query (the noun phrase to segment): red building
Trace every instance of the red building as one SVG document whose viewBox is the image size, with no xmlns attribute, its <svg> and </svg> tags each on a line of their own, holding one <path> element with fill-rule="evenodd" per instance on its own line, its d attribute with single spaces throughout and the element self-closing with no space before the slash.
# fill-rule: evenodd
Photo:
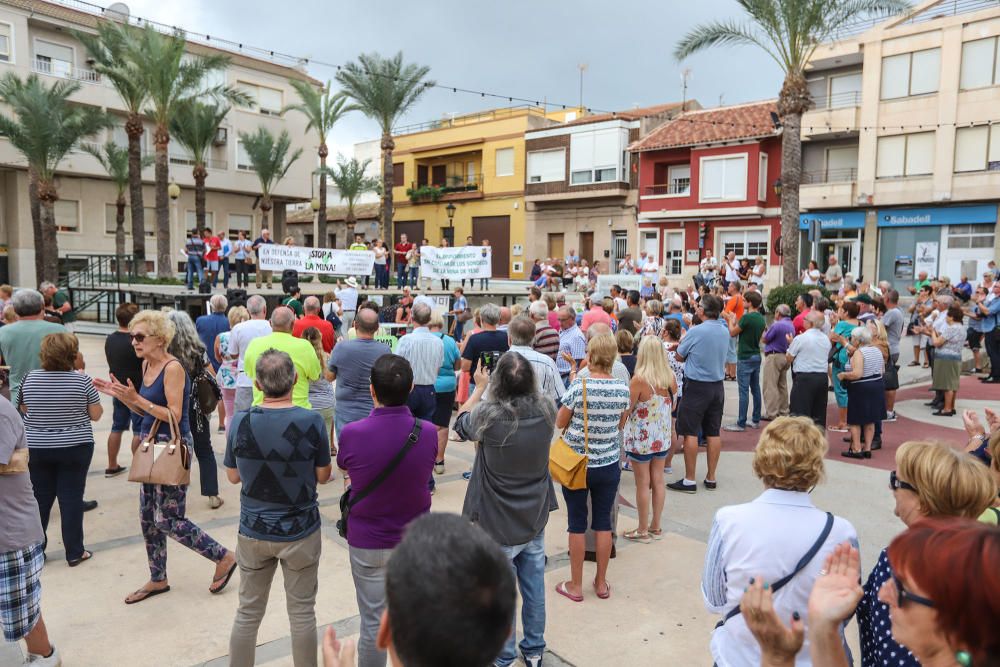
<svg viewBox="0 0 1000 667">
<path fill-rule="evenodd" d="M 739 258 L 764 256 L 768 268 L 766 281 L 769 286 L 778 284 L 780 259 L 776 252 L 780 231 L 780 198 L 775 189 L 780 177 L 781 137 L 771 117 L 777 107 L 774 101 L 761 102 L 688 112 L 663 124 L 630 146 L 629 150 L 638 156 L 639 182 L 638 224 L 641 249 L 654 254 L 673 284 L 687 284 L 708 249 L 718 258 L 733 249 Z"/>
</svg>

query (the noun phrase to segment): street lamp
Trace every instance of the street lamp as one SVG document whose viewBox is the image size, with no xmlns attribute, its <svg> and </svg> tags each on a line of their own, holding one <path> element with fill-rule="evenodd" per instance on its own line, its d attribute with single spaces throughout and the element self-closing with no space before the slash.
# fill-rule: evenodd
<svg viewBox="0 0 1000 667">
<path fill-rule="evenodd" d="M 453 202 L 449 202 L 447 206 L 445 207 L 447 215 L 449 222 L 449 227 L 453 227 L 453 221 L 456 210 L 456 207 Z"/>
<path fill-rule="evenodd" d="M 179 186 L 175 182 L 171 181 L 171 182 L 168 186 L 168 194 L 171 200 L 175 200 L 179 198 L 181 191 Z"/>
<path fill-rule="evenodd" d="M 320 202 L 318 198 L 313 198 L 310 203 L 312 211 L 315 212 L 319 211 L 320 207 Z"/>
<path fill-rule="evenodd" d="M 776 196 L 780 198 L 782 193 L 782 182 L 780 178 L 779 178 L 774 181 L 773 186 L 773 190 Z"/>
</svg>

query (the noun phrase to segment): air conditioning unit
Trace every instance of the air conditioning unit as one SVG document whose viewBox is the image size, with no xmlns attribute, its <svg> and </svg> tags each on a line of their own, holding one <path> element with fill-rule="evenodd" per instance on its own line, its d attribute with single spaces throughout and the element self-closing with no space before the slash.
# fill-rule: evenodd
<svg viewBox="0 0 1000 667">
<path fill-rule="evenodd" d="M 215 136 L 213 140 L 213 144 L 217 146 L 222 146 L 227 144 L 228 138 L 228 128 L 223 127 L 219 127 L 216 131 Z"/>
</svg>

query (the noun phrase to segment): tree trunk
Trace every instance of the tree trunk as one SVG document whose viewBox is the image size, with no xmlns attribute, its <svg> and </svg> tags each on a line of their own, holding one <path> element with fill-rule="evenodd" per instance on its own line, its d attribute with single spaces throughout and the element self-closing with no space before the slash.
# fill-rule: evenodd
<svg viewBox="0 0 1000 667">
<path fill-rule="evenodd" d="M 356 223 L 356 217 L 354 212 L 353 203 L 349 202 L 347 211 L 345 215 L 346 237 L 346 244 L 348 248 L 354 242 L 354 238 Z"/>
<path fill-rule="evenodd" d="M 272 207 L 270 200 L 270 198 L 265 196 L 261 201 L 260 205 L 261 213 L 261 229 L 269 228 L 269 221 L 268 214 Z M 276 243 L 280 243 L 283 241 L 274 237 L 272 232 L 272 239 Z"/>
<path fill-rule="evenodd" d="M 381 139 L 383 184 L 379 235 L 383 240 L 388 248 L 392 249 L 393 229 L 393 184 L 394 180 L 393 169 L 393 157 L 394 141 L 389 131 L 384 131 Z"/>
<path fill-rule="evenodd" d="M 41 209 L 38 194 L 38 179 L 37 174 L 33 168 L 29 168 L 29 203 L 33 234 L 34 247 L 36 250 L 36 261 L 35 266 L 36 280 L 36 284 L 40 284 L 45 279 L 43 273 L 42 262 L 38 261 L 45 246 L 41 216 Z"/>
<path fill-rule="evenodd" d="M 124 225 L 126 202 L 123 194 L 118 197 L 116 204 L 116 218 L 115 237 L 117 262 L 121 270 L 122 257 L 126 254 L 126 248 L 125 229 Z"/>
<path fill-rule="evenodd" d="M 206 226 L 206 188 L 205 183 L 207 176 L 207 170 L 203 164 L 197 164 L 193 170 L 193 177 L 195 185 L 195 200 L 196 224 L 199 235 Z"/>
<path fill-rule="evenodd" d="M 783 119 L 781 182 L 781 242 L 783 265 L 783 283 L 788 284 L 798 282 L 799 246 L 799 195 L 802 169 L 801 160 L 802 156 L 801 143 L 801 114 L 787 114 Z"/>
<path fill-rule="evenodd" d="M 317 232 L 316 247 L 320 248 L 324 248 L 328 246 L 327 235 L 327 177 L 325 172 L 328 153 L 328 147 L 324 141 L 319 147 L 320 167 L 319 192 L 319 200 L 320 206 L 317 217 L 318 222 L 317 227 Z"/>
<path fill-rule="evenodd" d="M 57 283 L 59 278 L 58 261 L 58 247 L 57 234 L 54 211 L 54 203 L 58 199 L 58 195 L 52 183 L 39 179 L 37 187 L 41 211 L 42 244 L 41 253 L 41 272 L 42 280 Z"/>
<path fill-rule="evenodd" d="M 157 278 L 173 278 L 177 276 L 172 260 L 170 217 L 168 187 L 169 176 L 168 151 L 169 135 L 167 129 L 162 127 L 157 127 L 154 137 L 155 141 L 155 198 L 156 220 L 157 260 Z"/>
<path fill-rule="evenodd" d="M 129 195 L 131 210 L 132 252 L 134 259 L 134 270 L 137 275 L 145 275 L 146 239 L 144 221 L 144 211 L 142 177 L 142 152 L 141 141 L 144 130 L 141 116 L 137 114 L 131 114 L 125 125 L 128 141 Z"/>
</svg>

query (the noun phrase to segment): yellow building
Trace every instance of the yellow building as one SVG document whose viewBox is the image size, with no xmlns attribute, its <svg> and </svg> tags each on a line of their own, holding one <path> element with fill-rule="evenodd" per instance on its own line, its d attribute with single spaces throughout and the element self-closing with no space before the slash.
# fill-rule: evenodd
<svg viewBox="0 0 1000 667">
<path fill-rule="evenodd" d="M 525 132 L 574 119 L 579 110 L 546 111 L 538 107 L 525 106 L 497 109 L 398 129 L 394 139 L 394 243 L 404 232 L 412 243 L 426 239 L 435 246 L 445 237 L 452 244 L 464 245 L 470 235 L 477 246 L 487 238 L 493 249 L 493 277 L 522 278 L 526 277 L 525 234 Z M 454 214 L 449 217 L 450 205 Z"/>
</svg>

